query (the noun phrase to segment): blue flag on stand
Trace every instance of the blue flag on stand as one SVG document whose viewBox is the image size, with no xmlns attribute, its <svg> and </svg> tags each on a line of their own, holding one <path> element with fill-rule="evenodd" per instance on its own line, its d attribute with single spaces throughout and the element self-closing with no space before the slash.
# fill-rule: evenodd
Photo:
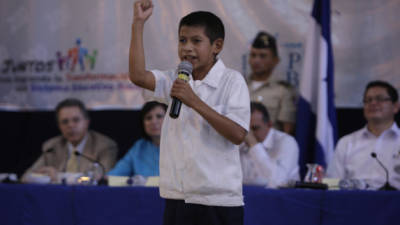
<svg viewBox="0 0 400 225">
<path fill-rule="evenodd" d="M 337 132 L 336 111 L 334 103 L 334 73 L 333 56 L 330 35 L 330 0 L 314 0 L 312 15 L 312 19 L 310 25 L 305 50 L 303 69 L 300 79 L 298 108 L 297 109 L 297 116 L 296 139 L 298 142 L 300 150 L 300 160 L 301 175 L 303 178 L 307 170 L 306 163 L 318 163 L 326 168 L 333 155 L 335 146 L 337 139 Z"/>
</svg>

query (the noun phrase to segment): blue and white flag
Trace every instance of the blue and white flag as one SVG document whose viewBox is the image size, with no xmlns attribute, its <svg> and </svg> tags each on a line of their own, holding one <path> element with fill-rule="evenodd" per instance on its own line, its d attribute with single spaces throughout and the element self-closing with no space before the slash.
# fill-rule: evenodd
<svg viewBox="0 0 400 225">
<path fill-rule="evenodd" d="M 337 137 L 336 109 L 334 103 L 334 75 L 333 56 L 330 35 L 330 0 L 314 0 L 314 4 L 312 12 L 312 18 L 308 35 L 306 45 L 302 75 L 301 74 L 299 91 L 300 93 L 298 105 L 296 136 L 300 149 L 300 160 L 301 172 L 302 178 L 305 174 L 306 170 L 305 164 L 309 163 L 318 163 L 326 168 L 333 155 Z"/>
</svg>

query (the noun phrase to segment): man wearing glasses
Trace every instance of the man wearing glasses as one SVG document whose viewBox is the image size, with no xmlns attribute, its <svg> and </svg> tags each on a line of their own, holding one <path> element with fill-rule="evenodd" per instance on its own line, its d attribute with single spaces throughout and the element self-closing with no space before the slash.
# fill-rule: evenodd
<svg viewBox="0 0 400 225">
<path fill-rule="evenodd" d="M 65 99 L 57 105 L 55 110 L 57 123 L 62 134 L 46 141 L 42 147 L 42 154 L 39 158 L 25 173 L 22 178 L 22 182 L 35 182 L 33 178 L 32 174 L 38 174 L 50 177 L 52 183 L 60 182 L 58 174 L 62 172 L 73 173 L 84 173 L 91 170 L 93 166 L 93 161 L 97 161 L 103 166 L 106 172 L 114 166 L 118 152 L 117 145 L 113 140 L 95 131 L 89 130 L 89 115 L 83 103 L 77 99 Z M 92 159 L 91 162 L 88 158 Z"/>
<path fill-rule="evenodd" d="M 362 180 L 366 182 L 370 189 L 378 189 L 384 185 L 386 181 L 386 173 L 384 168 L 379 164 L 378 159 L 388 169 L 389 179 L 389 183 L 400 190 L 400 160 L 398 156 L 400 149 L 400 131 L 394 119 L 396 114 L 399 110 L 398 94 L 396 89 L 388 83 L 383 81 L 372 81 L 367 86 L 364 93 L 363 104 L 363 112 L 367 123 L 365 127 L 341 138 L 336 147 L 334 156 L 328 168 L 328 176 L 341 179 L 353 179 Z"/>
</svg>

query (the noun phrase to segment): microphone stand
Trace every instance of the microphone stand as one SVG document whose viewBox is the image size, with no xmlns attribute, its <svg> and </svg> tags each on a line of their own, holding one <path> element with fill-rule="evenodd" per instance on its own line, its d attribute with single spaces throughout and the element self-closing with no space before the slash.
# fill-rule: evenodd
<svg viewBox="0 0 400 225">
<path fill-rule="evenodd" d="M 385 184 L 380 188 L 377 190 L 392 191 L 396 191 L 397 189 L 392 186 L 391 186 L 389 182 L 385 182 Z"/>
<path fill-rule="evenodd" d="M 105 174 L 105 168 L 103 164 L 98 161 L 91 158 L 85 155 L 80 153 L 80 152 L 75 151 L 74 154 L 77 156 L 81 156 L 86 159 L 95 164 L 96 164 L 100 165 L 102 172 L 101 178 L 98 181 L 98 185 L 108 185 L 108 181 L 106 180 L 104 176 Z"/>
<path fill-rule="evenodd" d="M 376 153 L 374 152 L 372 152 L 371 155 L 372 158 L 376 159 L 376 160 L 379 164 L 385 171 L 386 177 L 386 181 L 384 185 L 380 188 L 377 190 L 381 190 L 390 191 L 397 190 L 396 188 L 392 186 L 389 182 L 389 172 L 385 166 L 383 164 L 378 158 Z"/>
<path fill-rule="evenodd" d="M 46 150 L 41 154 L 44 156 L 45 165 L 48 166 L 49 164 L 46 156 L 49 152 L 50 153 L 54 152 L 54 148 L 50 148 Z"/>
</svg>

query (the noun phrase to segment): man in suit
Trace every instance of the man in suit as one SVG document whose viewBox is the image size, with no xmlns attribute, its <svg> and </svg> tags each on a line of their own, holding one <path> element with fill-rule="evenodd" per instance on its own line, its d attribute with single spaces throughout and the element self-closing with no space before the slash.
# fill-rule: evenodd
<svg viewBox="0 0 400 225">
<path fill-rule="evenodd" d="M 82 155 L 97 161 L 104 166 L 105 172 L 111 169 L 115 164 L 118 150 L 117 145 L 114 141 L 102 134 L 88 129 L 90 121 L 88 113 L 83 103 L 76 99 L 65 99 L 56 106 L 56 118 L 61 134 L 46 141 L 42 147 L 42 154 L 38 160 L 25 172 L 22 178 L 22 182 L 29 182 L 29 178 L 32 173 L 37 173 L 49 176 L 52 182 L 59 182 L 58 173 L 62 172 L 81 173 L 87 172 L 93 168 L 94 164 Z M 79 151 L 79 154 L 74 153 Z"/>
</svg>

